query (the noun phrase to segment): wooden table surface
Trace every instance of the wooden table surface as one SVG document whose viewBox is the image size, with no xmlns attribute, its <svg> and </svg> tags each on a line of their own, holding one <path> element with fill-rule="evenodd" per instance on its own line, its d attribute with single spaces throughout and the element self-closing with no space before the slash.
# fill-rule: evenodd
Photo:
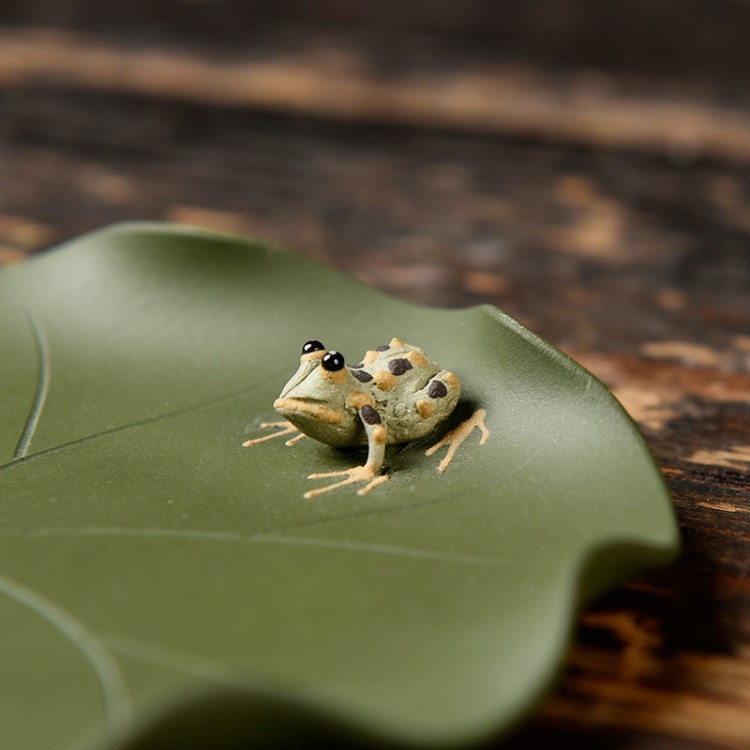
<svg viewBox="0 0 750 750">
<path fill-rule="evenodd" d="M 743 2 L 612 2 L 533 0 L 512 10 L 481 2 L 385 3 L 382 7 L 330 2 L 265 4 L 232 0 L 168 3 L 39 0 L 0 8 L 0 264 L 20 262 L 31 253 L 111 222 L 138 218 L 176 221 L 250 234 L 295 248 L 401 297 L 438 306 L 494 303 L 577 359 L 606 383 L 638 422 L 671 487 L 683 532 L 684 554 L 676 564 L 623 585 L 584 609 L 560 685 L 504 748 L 559 747 L 670 750 L 750 747 L 750 44 L 750 6 Z"/>
</svg>

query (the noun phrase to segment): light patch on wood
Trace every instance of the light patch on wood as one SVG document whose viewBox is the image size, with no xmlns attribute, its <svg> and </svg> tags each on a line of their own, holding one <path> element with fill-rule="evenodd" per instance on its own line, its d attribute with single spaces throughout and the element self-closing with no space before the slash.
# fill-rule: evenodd
<svg viewBox="0 0 750 750">
<path fill-rule="evenodd" d="M 598 192 L 595 184 L 590 178 L 578 175 L 568 175 L 558 180 L 552 189 L 555 196 L 559 201 L 571 206 L 584 207 L 588 206 L 597 196 Z"/>
<path fill-rule="evenodd" d="M 725 355 L 709 347 L 691 342 L 671 341 L 651 342 L 642 345 L 641 352 L 646 356 L 657 359 L 674 359 L 687 364 L 703 366 L 719 366 L 725 361 Z"/>
<path fill-rule="evenodd" d="M 697 451 L 687 459 L 691 463 L 710 466 L 716 466 L 744 472 L 750 471 L 750 445 L 736 446 L 728 450 L 703 450 Z"/>
<path fill-rule="evenodd" d="M 0 239 L 4 240 L 11 244 L 24 248 L 35 249 L 50 242 L 54 236 L 50 227 L 24 217 L 12 214 L 0 214 Z"/>
<path fill-rule="evenodd" d="M 227 105 L 272 109 L 348 120 L 373 121 L 522 135 L 527 138 L 544 138 L 596 147 L 628 147 L 669 154 L 706 154 L 736 161 L 750 161 L 750 116 L 709 96 L 678 102 L 668 95 L 637 98 L 615 86 L 602 86 L 580 70 L 548 76 L 529 68 L 520 76 L 517 64 L 498 58 L 492 63 L 476 62 L 457 74 L 455 68 L 416 75 L 382 77 L 371 74 L 366 51 L 358 49 L 356 41 L 340 37 L 332 41 L 329 35 L 306 40 L 305 51 L 295 55 L 221 58 L 195 54 L 195 50 L 154 46 L 114 44 L 97 34 L 9 27 L 0 33 L 0 83 L 4 88 L 47 80 L 52 70 L 60 85 Z M 352 61 L 342 68 L 342 58 Z"/>
<path fill-rule="evenodd" d="M 746 231 L 750 230 L 750 204 L 743 186 L 741 182 L 735 178 L 727 175 L 721 175 L 714 178 L 709 182 L 707 192 L 708 197 L 720 210 L 724 221 L 731 226 Z"/>
<path fill-rule="evenodd" d="M 101 166 L 91 164 L 83 167 L 77 175 L 78 185 L 91 195 L 96 197 L 100 202 L 115 206 L 125 205 L 135 200 L 138 192 L 138 187 L 135 182 L 115 172 Z"/>
<path fill-rule="evenodd" d="M 672 407 L 679 399 L 679 394 L 670 394 L 660 391 L 647 391 L 641 388 L 627 386 L 623 386 L 614 390 L 613 394 L 633 419 L 644 427 L 656 430 L 660 429 L 672 419 L 676 417 L 678 412 Z"/>
<path fill-rule="evenodd" d="M 687 295 L 682 291 L 674 289 L 661 289 L 656 292 L 655 297 L 656 302 L 659 307 L 665 310 L 672 311 L 676 311 L 683 310 L 687 304 Z"/>
<path fill-rule="evenodd" d="M 421 181 L 429 190 L 437 190 L 441 192 L 455 194 L 472 191 L 472 175 L 469 169 L 463 165 L 453 164 L 439 164 L 423 168 L 421 172 Z"/>
<path fill-rule="evenodd" d="M 544 232 L 544 238 L 551 247 L 580 257 L 600 260 L 615 264 L 627 263 L 628 255 L 622 251 L 620 239 L 625 227 L 624 218 L 611 208 L 605 211 L 582 214 L 573 226 L 551 228 Z"/>
<path fill-rule="evenodd" d="M 165 216 L 168 221 L 220 231 L 241 234 L 254 234 L 258 228 L 243 215 L 238 213 L 212 210 L 191 206 L 177 205 L 169 208 Z"/>
<path fill-rule="evenodd" d="M 732 176 L 726 175 L 718 175 L 711 178 L 708 182 L 706 191 L 709 198 L 714 204 L 723 210 L 729 212 L 733 212 L 744 205 L 746 201 L 743 187 L 739 180 Z"/>
<path fill-rule="evenodd" d="M 748 728 L 748 685 L 750 681 L 750 662 L 732 656 L 723 658 L 715 655 L 690 654 L 673 656 L 666 663 L 673 673 L 680 675 L 681 684 L 690 686 L 690 692 L 676 693 L 644 679 L 601 679 L 601 673 L 615 674 L 622 664 L 618 657 L 607 663 L 607 654 L 600 648 L 579 647 L 572 656 L 573 668 L 568 691 L 553 696 L 542 709 L 543 718 L 570 721 L 571 716 L 578 715 L 587 727 L 620 727 L 629 732 L 636 730 L 661 733 L 685 739 L 690 746 L 701 740 L 711 746 L 735 750 L 747 748 Z M 656 661 L 650 665 L 657 675 L 660 665 Z"/>
<path fill-rule="evenodd" d="M 690 405 L 684 401 L 693 396 L 707 403 L 707 407 L 713 409 L 719 404 L 750 404 L 750 380 L 747 375 L 733 374 L 714 369 L 690 369 L 665 360 L 657 364 L 637 358 L 604 355 L 586 350 L 579 350 L 572 353 L 578 361 L 600 378 L 607 385 L 629 414 L 644 428 L 657 430 L 662 428 L 671 420 L 690 412 Z M 685 452 L 693 451 L 693 447 L 686 448 Z M 670 470 L 665 467 L 664 474 Z"/>
<path fill-rule="evenodd" d="M 363 279 L 366 283 L 386 285 L 395 289 L 407 289 L 413 291 L 440 288 L 448 285 L 455 284 L 455 274 L 448 267 L 426 260 L 419 262 L 402 262 L 393 267 L 383 264 L 368 269 L 367 278 Z M 428 243 L 424 243 L 425 247 L 412 248 L 411 244 L 417 244 L 406 238 L 393 241 L 391 248 L 395 257 L 407 258 L 414 255 L 425 255 L 432 250 Z"/>
<path fill-rule="evenodd" d="M 704 501 L 699 501 L 696 505 L 712 510 L 717 510 L 722 512 L 735 513 L 750 513 L 750 508 L 746 508 L 728 503 Z"/>
<path fill-rule="evenodd" d="M 19 263 L 25 259 L 26 255 L 23 251 L 11 246 L 0 244 L 0 265 L 10 265 Z"/>
<path fill-rule="evenodd" d="M 504 275 L 487 271 L 467 271 L 462 276 L 464 287 L 469 291 L 476 294 L 485 295 L 497 295 L 506 292 L 508 288 L 508 280 Z"/>
<path fill-rule="evenodd" d="M 577 176 L 568 176 L 561 179 L 553 189 L 558 202 L 569 209 L 574 214 L 574 220 L 568 225 L 551 227 L 544 232 L 545 240 L 551 247 L 580 257 L 597 259 L 611 263 L 626 263 L 629 259 L 629 254 L 624 252 L 622 238 L 627 225 L 626 218 L 627 213 L 623 206 L 613 199 L 603 195 L 595 184 L 588 178 Z"/>
<path fill-rule="evenodd" d="M 679 659 L 680 665 L 696 677 L 691 683 L 702 690 L 724 696 L 732 700 L 739 700 L 744 701 L 746 709 L 750 698 L 750 654 L 745 643 L 737 643 L 736 656 L 722 656 L 714 653 L 686 652 L 680 655 Z M 748 748 L 748 741 L 744 741 L 743 748 Z"/>
<path fill-rule="evenodd" d="M 626 611 L 620 612 L 595 612 L 584 613 L 583 620 L 587 626 L 611 631 L 623 645 L 622 661 L 621 670 L 628 679 L 636 679 L 649 671 L 656 651 L 663 643 L 663 635 L 659 630 L 657 621 L 650 618 L 645 618 L 634 613 Z"/>
<path fill-rule="evenodd" d="M 703 394 L 696 388 L 694 392 L 698 395 L 704 395 L 715 401 L 722 403 L 730 403 L 734 402 L 743 403 L 750 405 L 750 390 L 735 387 L 733 384 L 718 380 L 717 381 L 707 384 Z"/>
</svg>

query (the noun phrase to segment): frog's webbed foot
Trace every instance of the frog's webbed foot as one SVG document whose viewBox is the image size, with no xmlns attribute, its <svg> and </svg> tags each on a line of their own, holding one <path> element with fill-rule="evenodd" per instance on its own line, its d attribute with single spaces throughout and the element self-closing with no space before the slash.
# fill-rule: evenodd
<svg viewBox="0 0 750 750">
<path fill-rule="evenodd" d="M 317 473 L 312 474 L 307 477 L 310 479 L 320 479 L 343 476 L 347 478 L 329 485 L 306 492 L 303 496 L 307 499 L 323 494 L 347 485 L 363 482 L 368 483 L 358 490 L 358 495 L 365 495 L 376 486 L 388 480 L 388 475 L 383 475 L 377 474 L 375 469 L 371 464 L 367 464 L 340 471 Z"/>
<path fill-rule="evenodd" d="M 287 421 L 278 421 L 274 422 L 264 422 L 260 424 L 260 429 L 278 429 L 274 433 L 258 438 L 248 440 L 242 443 L 243 447 L 249 447 L 274 439 L 286 436 L 298 432 L 300 433 L 284 442 L 286 446 L 291 446 L 295 444 L 305 437 L 304 433 L 300 432 L 293 424 Z"/>
<path fill-rule="evenodd" d="M 486 414 L 486 409 L 478 409 L 473 415 L 453 429 L 446 433 L 441 440 L 425 451 L 425 456 L 431 456 L 442 447 L 448 445 L 448 452 L 438 466 L 438 471 L 442 473 L 446 470 L 461 445 L 476 428 L 481 431 L 480 445 L 484 445 L 488 440 L 490 433 L 484 422 Z"/>
</svg>

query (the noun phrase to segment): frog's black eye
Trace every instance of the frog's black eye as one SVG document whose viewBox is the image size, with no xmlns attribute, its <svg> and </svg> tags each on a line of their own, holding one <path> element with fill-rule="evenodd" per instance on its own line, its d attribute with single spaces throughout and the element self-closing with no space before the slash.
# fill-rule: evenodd
<svg viewBox="0 0 750 750">
<path fill-rule="evenodd" d="M 324 345 L 320 341 L 314 340 L 309 340 L 303 345 L 302 350 L 302 356 L 309 354 L 316 351 L 320 351 L 325 349 Z"/>
<path fill-rule="evenodd" d="M 324 369 L 330 371 L 338 371 L 344 368 L 345 362 L 343 355 L 335 351 L 330 351 L 324 355 L 321 361 L 321 364 Z"/>
</svg>

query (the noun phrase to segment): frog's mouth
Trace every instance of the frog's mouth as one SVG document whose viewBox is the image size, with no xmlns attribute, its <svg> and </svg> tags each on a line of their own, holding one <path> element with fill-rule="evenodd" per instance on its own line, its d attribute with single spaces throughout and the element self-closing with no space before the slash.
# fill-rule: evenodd
<svg viewBox="0 0 750 750">
<path fill-rule="evenodd" d="M 345 416 L 343 411 L 312 401 L 303 399 L 285 397 L 276 399 L 273 405 L 275 410 L 290 419 L 295 414 L 303 415 L 324 424 L 339 424 L 343 421 Z"/>
</svg>

